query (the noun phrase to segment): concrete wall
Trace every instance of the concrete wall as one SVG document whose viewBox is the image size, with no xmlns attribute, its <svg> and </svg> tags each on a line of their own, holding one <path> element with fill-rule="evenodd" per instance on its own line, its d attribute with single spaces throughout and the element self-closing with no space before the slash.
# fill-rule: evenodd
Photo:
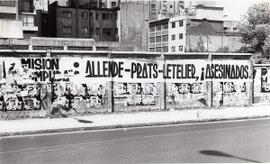
<svg viewBox="0 0 270 164">
<path fill-rule="evenodd" d="M 254 65 L 254 103 L 270 103 L 270 66 L 269 64 L 258 64 Z"/>
<path fill-rule="evenodd" d="M 57 116 L 60 110 L 62 114 L 69 115 L 81 115 L 101 113 L 164 110 L 172 108 L 177 109 L 206 108 L 226 106 L 241 106 L 250 105 L 251 99 L 251 66 L 250 55 L 238 55 L 234 54 L 233 56 L 221 54 L 195 54 L 165 55 L 157 54 L 128 52 L 124 53 L 116 52 L 109 53 L 105 52 L 72 53 L 52 52 L 48 57 L 46 52 L 17 52 L 12 55 L 17 57 L 9 57 L 10 53 L 1 52 L 0 65 L 0 84 L 1 88 L 0 97 L 0 115 L 1 119 L 11 119 L 31 117 L 40 117 Z"/>
</svg>

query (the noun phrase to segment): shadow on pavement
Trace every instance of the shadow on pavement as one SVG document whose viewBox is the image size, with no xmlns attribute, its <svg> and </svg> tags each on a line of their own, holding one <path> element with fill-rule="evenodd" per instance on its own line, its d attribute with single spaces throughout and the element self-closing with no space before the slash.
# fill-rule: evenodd
<svg viewBox="0 0 270 164">
<path fill-rule="evenodd" d="M 83 123 L 93 123 L 93 121 L 86 120 L 75 118 L 73 119 L 76 119 L 78 122 Z"/>
<path fill-rule="evenodd" d="M 258 161 L 245 158 L 243 158 L 232 155 L 219 151 L 213 150 L 202 150 L 198 152 L 205 155 L 219 156 L 222 157 L 226 157 L 238 159 L 243 160 L 248 162 L 257 163 L 263 163 L 259 161 Z"/>
</svg>

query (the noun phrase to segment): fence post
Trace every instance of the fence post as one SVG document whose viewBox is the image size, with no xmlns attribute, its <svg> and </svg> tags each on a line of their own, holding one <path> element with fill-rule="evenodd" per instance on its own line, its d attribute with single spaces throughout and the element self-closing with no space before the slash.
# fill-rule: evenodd
<svg viewBox="0 0 270 164">
<path fill-rule="evenodd" d="M 159 98 L 160 102 L 160 106 L 161 110 L 162 110 L 166 109 L 167 105 L 166 107 L 166 98 L 167 94 L 166 89 L 166 79 L 162 79 L 165 80 L 161 82 L 160 85 L 160 100 Z M 166 59 L 165 58 L 164 53 L 162 53 L 160 59 L 160 60 L 164 62 L 161 63 L 165 64 L 166 63 Z"/>
<path fill-rule="evenodd" d="M 108 85 L 108 89 L 107 87 L 108 95 L 108 102 L 107 106 L 108 110 L 109 113 L 113 113 L 114 111 L 114 82 L 113 77 L 109 80 Z M 107 56 L 110 61 L 114 60 L 112 58 L 112 56 L 111 51 L 110 53 L 109 51 Z"/>
<path fill-rule="evenodd" d="M 255 80 L 254 78 L 255 78 L 254 62 L 252 58 L 250 60 L 251 65 L 250 63 L 251 67 L 251 73 L 250 77 L 251 77 L 250 87 L 250 91 L 249 94 L 250 92 L 249 97 L 250 98 L 249 105 L 250 105 L 254 104 L 255 100 L 254 99 L 255 95 L 255 91 L 254 87 L 255 88 L 254 84 Z"/>
<path fill-rule="evenodd" d="M 209 108 L 213 107 L 213 80 L 209 81 L 206 81 L 206 86 L 207 100 L 207 107 L 211 107 Z M 212 55 L 210 54 L 208 54 L 208 58 L 207 61 L 211 63 L 212 63 Z"/>
</svg>

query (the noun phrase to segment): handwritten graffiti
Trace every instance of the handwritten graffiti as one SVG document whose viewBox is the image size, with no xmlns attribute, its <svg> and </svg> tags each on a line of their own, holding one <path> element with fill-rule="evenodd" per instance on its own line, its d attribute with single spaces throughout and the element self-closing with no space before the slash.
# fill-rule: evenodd
<svg viewBox="0 0 270 164">
<path fill-rule="evenodd" d="M 49 81 L 53 78 L 55 74 L 59 74 L 61 72 L 57 71 L 59 70 L 59 59 L 49 58 L 26 58 L 28 59 L 23 58 L 22 60 L 21 58 L 21 64 L 23 68 L 26 68 L 34 70 L 35 77 L 34 77 L 36 81 Z"/>
</svg>

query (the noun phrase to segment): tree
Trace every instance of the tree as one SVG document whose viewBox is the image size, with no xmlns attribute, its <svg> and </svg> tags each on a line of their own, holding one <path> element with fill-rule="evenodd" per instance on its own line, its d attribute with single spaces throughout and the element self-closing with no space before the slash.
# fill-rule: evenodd
<svg viewBox="0 0 270 164">
<path fill-rule="evenodd" d="M 252 6 L 248 9 L 247 13 L 244 18 L 240 27 L 240 31 L 242 35 L 242 43 L 244 43 L 244 46 L 247 51 L 255 53 L 260 53 L 264 56 L 265 55 L 267 55 L 267 45 L 269 51 L 269 45 L 270 39 L 269 41 L 270 29 L 270 3 L 266 2 L 262 3 L 256 4 Z"/>
</svg>

